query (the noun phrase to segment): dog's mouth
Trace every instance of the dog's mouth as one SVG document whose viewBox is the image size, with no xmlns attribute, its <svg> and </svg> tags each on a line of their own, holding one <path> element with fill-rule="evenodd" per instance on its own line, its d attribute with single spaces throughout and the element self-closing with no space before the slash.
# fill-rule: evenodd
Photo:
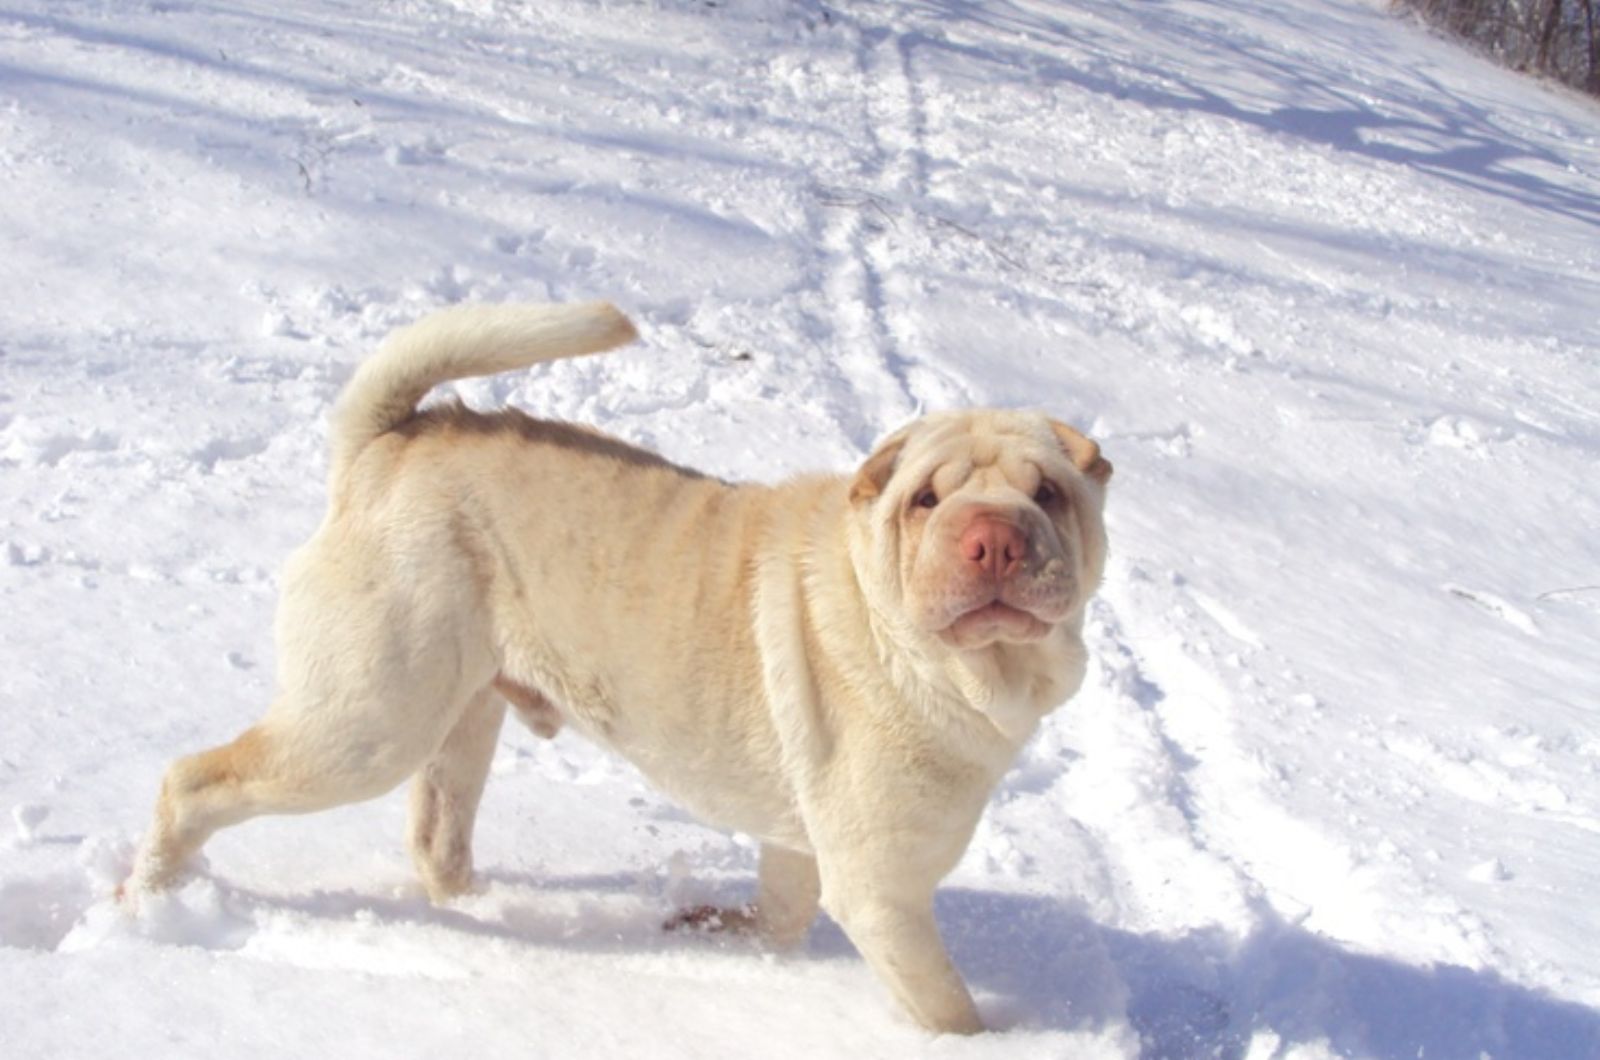
<svg viewBox="0 0 1600 1060">
<path fill-rule="evenodd" d="M 908 601 L 917 625 L 952 648 L 975 651 L 999 642 L 1026 643 L 1042 641 L 1070 615 L 1077 602 L 1077 582 L 1064 558 L 1052 557 L 1026 569 L 997 578 L 984 576 L 970 569 L 942 570 L 915 588 Z"/>
<path fill-rule="evenodd" d="M 969 609 L 959 615 L 946 627 L 939 631 L 939 636 L 953 646 L 965 649 L 981 648 L 998 641 L 1027 642 L 1040 640 L 1050 632 L 1051 625 L 1030 611 L 1006 602 L 997 597 Z"/>
</svg>

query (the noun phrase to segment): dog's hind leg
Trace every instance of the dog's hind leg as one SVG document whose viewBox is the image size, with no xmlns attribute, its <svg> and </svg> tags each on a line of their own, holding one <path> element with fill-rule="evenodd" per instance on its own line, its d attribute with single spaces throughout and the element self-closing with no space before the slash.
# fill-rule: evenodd
<svg viewBox="0 0 1600 1060">
<path fill-rule="evenodd" d="M 361 725 L 382 718 L 381 711 L 285 711 L 276 705 L 267 717 L 228 744 L 176 760 L 164 776 L 152 826 L 145 838 L 128 885 L 134 890 L 159 889 L 169 884 L 214 832 L 260 815 L 307 813 L 377 797 L 395 788 L 436 749 L 462 709 L 444 707 L 431 712 L 408 712 L 418 723 L 415 728 Z M 324 718 L 334 713 L 345 715 L 331 725 Z"/>
<path fill-rule="evenodd" d="M 395 788 L 437 752 L 494 671 L 490 654 L 463 653 L 461 641 L 409 636 L 390 646 L 388 666 L 374 668 L 367 661 L 370 654 L 349 650 L 351 644 L 335 634 L 323 637 L 315 654 L 300 653 L 279 673 L 282 691 L 264 718 L 230 743 L 174 761 L 164 777 L 152 826 L 145 839 L 128 886 L 133 889 L 158 889 L 170 883 L 187 861 L 215 831 L 259 815 L 307 813 L 377 797 Z"/>
<path fill-rule="evenodd" d="M 215 831 L 255 815 L 260 779 L 270 773 L 271 740 L 258 725 L 247 730 L 230 743 L 174 761 L 163 778 L 152 825 L 144 838 L 132 874 L 124 887 L 135 891 L 165 888 Z"/>
<path fill-rule="evenodd" d="M 470 884 L 472 871 L 471 843 L 475 818 L 506 710 L 506 701 L 487 688 L 472 699 L 437 751 L 413 778 L 410 797 L 409 846 L 418 872 L 432 900 L 439 902 L 465 891 Z"/>
<path fill-rule="evenodd" d="M 401 784 L 439 752 L 459 720 L 489 685 L 499 665 L 483 597 L 484 576 L 466 530 L 444 502 L 418 485 L 397 480 L 375 510 L 360 517 L 353 502 L 338 501 L 318 533 L 286 565 L 276 627 L 278 694 L 266 716 L 230 744 L 175 761 L 164 778 L 154 820 L 129 884 L 135 888 L 167 885 L 215 830 L 264 814 L 305 813 L 380 796 Z"/>
</svg>

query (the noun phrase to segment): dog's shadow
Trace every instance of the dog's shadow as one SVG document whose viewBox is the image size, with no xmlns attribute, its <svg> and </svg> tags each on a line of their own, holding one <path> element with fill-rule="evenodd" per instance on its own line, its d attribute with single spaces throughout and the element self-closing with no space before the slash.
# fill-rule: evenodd
<svg viewBox="0 0 1600 1060">
<path fill-rule="evenodd" d="M 1574 1058 L 1600 1056 L 1600 1011 L 1522 987 L 1491 971 L 1444 965 L 1426 967 L 1359 953 L 1263 913 L 1256 929 L 1244 940 L 1214 929 L 1173 936 L 1144 935 L 1103 927 L 1058 899 L 952 888 L 940 893 L 937 909 L 954 958 L 976 990 L 997 994 L 1019 1024 L 1078 1030 L 1125 1017 L 1139 1033 L 1144 1057 L 1243 1059 L 1256 1033 L 1269 1032 L 1279 1041 L 1271 1056 L 1297 1044 L 1321 1044 L 1335 1055 L 1412 1059 L 1418 1057 Z"/>
<path fill-rule="evenodd" d="M 1490 971 L 1443 965 L 1424 967 L 1357 952 L 1269 916 L 1244 940 L 1215 929 L 1170 936 L 1144 935 L 1106 927 L 1056 898 L 948 887 L 938 894 L 936 912 L 954 959 L 978 995 L 988 1021 L 1002 1028 L 1084 1031 L 1126 1019 L 1140 1035 L 1142 1057 L 1243 1059 L 1257 1033 L 1269 1032 L 1279 1041 L 1273 1056 L 1296 1044 L 1320 1044 L 1335 1054 L 1389 1058 L 1441 1057 L 1554 1058 L 1600 1056 L 1600 1011 L 1533 991 Z M 559 876 L 488 872 L 483 880 L 505 892 L 489 906 L 432 907 L 421 895 L 387 898 L 349 891 L 251 897 L 319 918 L 345 918 L 367 910 L 390 922 L 428 924 L 524 945 L 602 952 L 698 950 L 710 956 L 747 959 L 755 945 L 743 938 L 662 930 L 669 907 L 653 877 L 630 873 Z M 854 960 L 854 950 L 840 929 L 824 915 L 814 928 L 805 949 L 809 959 Z M 717 890 L 741 889 L 737 879 Z"/>
</svg>

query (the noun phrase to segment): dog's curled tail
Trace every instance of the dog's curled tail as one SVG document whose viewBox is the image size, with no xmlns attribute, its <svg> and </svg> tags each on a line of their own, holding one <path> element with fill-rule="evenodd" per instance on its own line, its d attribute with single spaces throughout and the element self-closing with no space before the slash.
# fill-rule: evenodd
<svg viewBox="0 0 1600 1060">
<path fill-rule="evenodd" d="M 628 318 L 608 302 L 568 304 L 464 305 L 446 309 L 391 334 L 376 354 L 361 364 L 341 395 L 332 416 L 332 478 L 341 481 L 350 465 L 365 447 L 412 416 L 418 403 L 433 386 L 454 379 L 487 375 L 544 362 L 602 352 L 635 340 L 638 333 Z"/>
</svg>

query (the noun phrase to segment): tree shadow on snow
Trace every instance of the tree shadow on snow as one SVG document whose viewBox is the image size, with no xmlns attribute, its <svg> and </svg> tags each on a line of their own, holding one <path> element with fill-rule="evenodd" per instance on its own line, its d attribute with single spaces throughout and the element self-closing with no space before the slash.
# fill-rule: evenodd
<svg viewBox="0 0 1600 1060">
<path fill-rule="evenodd" d="M 1108 929 L 1051 898 L 958 889 L 941 891 L 936 909 L 956 962 L 976 990 L 1002 996 L 1002 1019 L 1072 1031 L 1126 1018 L 1141 1036 L 1143 1058 L 1243 1058 L 1254 1034 L 1270 1030 L 1284 1045 L 1324 1042 L 1340 1055 L 1392 1058 L 1493 1056 L 1499 1060 L 1600 1056 L 1600 1012 L 1518 986 L 1495 973 L 1445 965 L 1422 967 L 1354 952 L 1282 921 L 1265 922 L 1243 941 L 1213 929 L 1166 938 Z"/>
<path fill-rule="evenodd" d="M 1254 25 L 1229 6 L 1196 4 L 1183 9 L 1157 2 L 1132 8 L 1115 0 L 1078 0 L 1070 17 L 1039 8 L 961 0 L 922 0 L 909 6 L 933 16 L 934 32 L 903 31 L 901 45 L 909 63 L 919 50 L 940 51 L 980 66 L 1029 69 L 1042 84 L 1057 83 L 1160 111 L 1212 115 L 1331 149 L 1424 171 L 1451 182 L 1556 213 L 1589 225 L 1600 225 L 1600 200 L 1589 183 L 1571 178 L 1572 160 L 1526 139 L 1487 105 L 1428 72 L 1396 64 L 1395 38 L 1409 31 L 1401 20 L 1350 19 L 1331 12 L 1253 10 Z M 954 40 L 939 27 L 966 22 L 997 29 L 994 39 L 971 45 Z M 1289 45 L 1311 33 L 1341 42 L 1339 48 L 1317 56 Z M 1341 53 L 1359 57 L 1366 80 L 1356 81 L 1341 64 Z"/>
</svg>

